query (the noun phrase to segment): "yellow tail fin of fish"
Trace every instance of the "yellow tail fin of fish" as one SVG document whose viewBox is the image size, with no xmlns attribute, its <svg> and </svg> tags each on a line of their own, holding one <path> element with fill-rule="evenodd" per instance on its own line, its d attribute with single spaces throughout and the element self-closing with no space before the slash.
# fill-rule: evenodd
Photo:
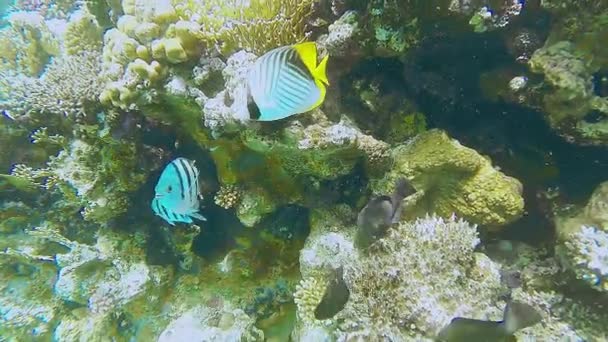
<svg viewBox="0 0 608 342">
<path fill-rule="evenodd" d="M 322 61 L 317 65 L 317 50 L 315 42 L 305 42 L 303 43 L 295 44 L 294 47 L 301 59 L 304 64 L 310 72 L 314 79 L 322 81 L 325 85 L 329 85 L 329 83 L 326 74 L 326 67 L 328 59 L 328 56 L 324 57 Z"/>
<path fill-rule="evenodd" d="M 316 44 L 313 42 L 306 42 L 302 43 L 296 44 L 293 47 L 297 52 L 305 66 L 311 73 L 311 74 L 315 71 L 317 63 L 317 55 Z"/>
<path fill-rule="evenodd" d="M 326 72 L 326 68 L 329 55 L 326 55 L 312 73 L 314 78 L 319 80 L 325 84 L 329 86 L 329 82 L 327 78 Z"/>
</svg>

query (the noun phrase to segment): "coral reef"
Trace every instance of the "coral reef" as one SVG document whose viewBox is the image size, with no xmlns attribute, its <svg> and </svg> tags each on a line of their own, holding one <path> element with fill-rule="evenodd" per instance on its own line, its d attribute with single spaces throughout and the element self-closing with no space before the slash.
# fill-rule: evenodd
<svg viewBox="0 0 608 342">
<path fill-rule="evenodd" d="M 106 77 L 110 80 L 100 98 L 102 103 L 125 109 L 135 109 L 143 105 L 153 103 L 164 79 L 169 75 L 180 70 L 180 64 L 197 60 L 201 55 L 212 56 L 219 52 L 228 57 L 237 50 L 243 49 L 260 54 L 274 47 L 305 39 L 304 25 L 311 12 L 311 1 L 289 1 L 255 2 L 246 5 L 217 1 L 193 1 L 173 4 L 166 1 L 157 1 L 150 3 L 143 1 L 123 1 L 122 7 L 124 14 L 117 19 L 116 28 L 112 28 L 104 34 L 103 70 Z"/>
<path fill-rule="evenodd" d="M 488 160 L 473 150 L 461 145 L 456 141 L 448 137 L 446 133 L 438 130 L 431 130 L 419 135 L 406 144 L 395 147 L 392 152 L 394 163 L 392 168 L 384 178 L 373 180 L 376 193 L 391 193 L 394 181 L 400 177 L 409 178 L 418 191 L 424 191 L 424 195 L 419 199 L 413 212 L 421 214 L 434 212 L 442 216 L 448 217 L 453 213 L 471 222 L 489 226 L 497 226 L 509 223 L 520 217 L 523 212 L 522 184 L 514 178 L 505 175 L 494 168 Z"/>
<path fill-rule="evenodd" d="M 510 298 L 528 303 L 540 312 L 544 322 L 515 333 L 522 340 L 606 340 L 606 293 L 608 289 L 608 183 L 600 184 L 585 206 L 562 205 L 542 187 L 568 185 L 562 198 L 584 197 L 571 189 L 584 169 L 606 171 L 608 87 L 606 47 L 608 8 L 604 2 L 559 0 L 534 1 L 419 1 L 271 0 L 232 1 L 212 0 L 138 0 L 34 1 L 18 0 L 0 15 L 0 288 L 0 340 L 108 341 L 112 340 L 321 341 L 432 340 L 455 316 L 497 321 Z M 329 56 L 327 97 L 317 109 L 272 123 L 256 121 L 246 78 L 257 58 L 274 47 L 314 40 L 320 57 Z M 208 220 L 168 227 L 152 213 L 149 205 L 161 166 L 178 156 L 196 160 L 200 170 L 201 211 Z M 398 179 L 406 178 L 416 190 L 385 234 L 364 250 L 353 245 L 358 211 L 373 197 L 391 194 Z M 336 283 L 350 292 L 329 319 L 316 313 Z M 539 179 L 519 164 L 527 151 L 539 165 L 550 159 L 554 177 Z M 576 145 L 565 147 L 558 136 L 521 150 L 542 121 L 548 137 L 552 130 Z M 534 248 L 500 240 L 499 252 L 492 250 L 492 242 L 507 235 L 542 241 Z M 539 228 L 519 234 L 531 222 Z"/>
<path fill-rule="evenodd" d="M 233 185 L 223 185 L 220 189 L 216 194 L 214 198 L 214 202 L 219 206 L 225 209 L 230 209 L 238 204 L 242 195 L 238 188 Z"/>
<path fill-rule="evenodd" d="M 18 11 L 9 13 L 7 20 L 9 25 L 0 29 L 0 40 L 2 48 L 0 48 L 0 70 L 5 71 L 10 70 L 30 76 L 38 76 L 48 61 L 50 57 L 60 54 L 60 40 L 57 32 L 53 32 L 39 13 L 35 12 Z"/>
<path fill-rule="evenodd" d="M 0 97 L 0 105 L 4 113 L 13 118 L 22 120 L 34 114 L 38 119 L 54 115 L 60 115 L 73 117 L 96 114 L 97 100 L 103 86 L 103 80 L 99 79 L 100 67 L 99 55 L 95 52 L 84 51 L 80 54 L 56 58 L 49 64 L 41 78 L 28 77 L 21 74 L 15 75 L 10 72 L 0 72 L 0 88 L 6 91 L 5 95 Z"/>
<path fill-rule="evenodd" d="M 206 307 L 200 306 L 187 311 L 171 322 L 161 334 L 158 341 L 166 342 L 180 340 L 189 340 L 193 339 L 201 341 L 264 341 L 264 335 L 262 331 L 254 327 L 254 321 L 250 318 L 240 309 L 229 310 L 229 308 L 224 307 L 220 310 L 213 310 Z"/>
<path fill-rule="evenodd" d="M 606 140 L 605 119 L 597 122 L 586 122 L 586 116 L 594 110 L 603 115 L 608 114 L 608 98 L 596 95 L 593 90 L 592 75 L 596 70 L 583 54 L 578 53 L 575 45 L 567 41 L 561 41 L 537 50 L 529 61 L 532 72 L 542 73 L 551 90 L 547 91 L 543 98 L 547 121 L 565 137 L 575 142 L 598 144 Z"/>
<path fill-rule="evenodd" d="M 556 219 L 556 224 L 559 244 L 556 248 L 561 261 L 564 266 L 574 272 L 577 278 L 582 280 L 595 289 L 604 292 L 608 292 L 608 256 L 606 247 L 608 243 L 608 218 L 606 210 L 608 206 L 608 183 L 604 182 L 594 191 L 586 206 L 582 209 L 560 215 Z"/>
<path fill-rule="evenodd" d="M 340 228 L 333 225 L 340 222 L 335 209 L 317 212 L 318 218 L 312 221 L 313 229 L 300 256 L 303 279 L 294 295 L 298 305 L 299 333 L 300 338 L 313 331 L 321 331 L 348 339 L 357 336 L 369 339 L 389 336 L 397 340 L 425 336 L 432 337 L 454 317 L 499 318 L 501 309 L 493 305 L 503 289 L 500 279 L 499 266 L 483 254 L 473 252 L 479 241 L 476 227 L 454 217 L 445 220 L 435 216 L 428 216 L 412 222 L 403 222 L 391 229 L 387 236 L 375 243 L 366 255 L 360 255 L 353 246 L 353 228 Z M 311 313 L 320 300 L 326 283 L 324 272 L 339 265 L 344 267 L 344 277 L 351 294 L 345 308 L 329 321 L 317 321 Z M 335 217 L 328 221 L 323 217 Z"/>
</svg>

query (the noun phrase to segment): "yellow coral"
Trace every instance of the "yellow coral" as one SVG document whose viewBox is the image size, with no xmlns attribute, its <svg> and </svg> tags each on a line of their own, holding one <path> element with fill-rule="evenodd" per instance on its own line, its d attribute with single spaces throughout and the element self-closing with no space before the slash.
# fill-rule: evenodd
<svg viewBox="0 0 608 342">
<path fill-rule="evenodd" d="M 411 180 L 416 189 L 425 193 L 416 204 L 421 215 L 427 212 L 435 212 L 446 218 L 455 213 L 471 222 L 495 227 L 509 223 L 522 216 L 524 206 L 521 183 L 514 178 L 506 176 L 494 168 L 489 160 L 480 155 L 474 150 L 461 145 L 457 141 L 450 138 L 445 132 L 438 130 L 431 130 L 421 134 L 410 143 L 396 148 L 393 153 L 395 159 L 393 170 L 381 181 L 377 183 L 379 193 L 391 193 L 394 182 L 398 177 L 405 177 Z"/>
<path fill-rule="evenodd" d="M 101 49 L 102 43 L 102 33 L 101 28 L 97 22 L 96 18 L 85 9 L 80 10 L 72 14 L 69 21 L 66 29 L 64 45 L 67 53 L 71 55 L 75 55 L 85 51 L 97 51 Z"/>
<path fill-rule="evenodd" d="M 325 291 L 326 284 L 321 279 L 321 277 L 312 276 L 301 280 L 300 283 L 296 286 L 296 290 L 293 295 L 297 308 L 297 314 L 300 320 L 305 323 L 312 323 L 317 321 L 314 314 L 316 308 L 322 299 Z"/>
</svg>

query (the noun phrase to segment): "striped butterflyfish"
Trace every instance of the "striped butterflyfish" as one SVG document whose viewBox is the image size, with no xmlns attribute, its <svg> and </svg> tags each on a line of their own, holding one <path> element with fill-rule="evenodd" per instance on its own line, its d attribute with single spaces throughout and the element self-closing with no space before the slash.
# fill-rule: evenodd
<svg viewBox="0 0 608 342">
<path fill-rule="evenodd" d="M 282 119 L 292 115 L 307 112 L 319 106 L 324 100 L 326 93 L 326 88 L 329 84 L 326 74 L 327 55 L 317 64 L 317 48 L 314 42 L 303 43 L 275 48 L 258 58 L 249 72 L 248 77 L 249 92 L 260 114 L 257 120 L 264 121 L 269 121 Z"/>
<path fill-rule="evenodd" d="M 165 168 L 160 176 L 155 188 L 155 197 L 152 201 L 151 205 L 154 212 L 170 224 L 173 225 L 177 222 L 192 223 L 192 217 L 201 220 L 206 220 L 203 216 L 199 214 L 199 198 L 202 198 L 199 189 L 199 171 L 194 162 L 185 158 L 177 158 L 169 163 Z"/>
</svg>

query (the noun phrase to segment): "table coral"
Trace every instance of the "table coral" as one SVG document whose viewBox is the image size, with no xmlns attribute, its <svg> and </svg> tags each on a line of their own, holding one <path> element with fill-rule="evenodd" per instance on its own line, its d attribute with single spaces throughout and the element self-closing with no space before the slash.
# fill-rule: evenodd
<svg viewBox="0 0 608 342">
<path fill-rule="evenodd" d="M 424 195 L 418 201 L 414 211 L 418 214 L 431 211 L 448 218 L 453 213 L 475 223 L 491 226 L 499 226 L 512 222 L 521 216 L 523 212 L 524 202 L 521 194 L 522 186 L 518 180 L 503 174 L 492 166 L 491 162 L 472 149 L 463 146 L 440 130 L 431 130 L 421 134 L 408 143 L 394 148 L 392 153 L 394 160 L 393 167 L 385 177 L 379 180 L 373 180 L 375 191 L 386 194 L 392 192 L 392 185 L 397 178 L 404 177 L 409 178 L 418 191 L 424 191 Z"/>
</svg>

